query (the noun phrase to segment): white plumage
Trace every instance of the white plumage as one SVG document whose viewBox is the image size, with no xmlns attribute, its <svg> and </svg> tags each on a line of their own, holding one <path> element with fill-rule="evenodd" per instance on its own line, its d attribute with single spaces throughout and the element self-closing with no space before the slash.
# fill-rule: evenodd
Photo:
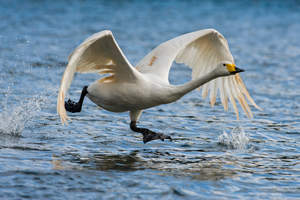
<svg viewBox="0 0 300 200">
<path fill-rule="evenodd" d="M 253 116 L 246 100 L 246 97 L 256 108 L 260 109 L 254 102 L 248 93 L 239 74 L 235 72 L 234 60 L 229 50 L 228 44 L 224 37 L 218 32 L 212 29 L 207 29 L 190 33 L 177 37 L 162 44 L 157 47 L 145 57 L 134 67 L 129 63 L 116 42 L 111 32 L 107 30 L 95 34 L 88 38 L 72 52 L 68 58 L 69 63 L 63 75 L 57 103 L 57 112 L 60 114 L 62 123 L 67 123 L 67 119 L 71 120 L 67 115 L 64 103 L 64 99 L 73 79 L 75 72 L 86 73 L 92 73 L 107 74 L 109 75 L 91 84 L 87 89 L 87 97 L 99 106 L 109 111 L 116 112 L 130 111 L 130 116 L 131 120 L 136 122 L 139 118 L 143 110 L 151 107 L 176 101 L 186 94 L 194 89 L 202 87 L 202 95 L 205 99 L 210 90 L 210 99 L 212 107 L 215 103 L 218 89 L 220 92 L 220 98 L 225 110 L 228 110 L 228 97 L 234 108 L 238 119 L 239 117 L 235 100 L 236 98 L 249 118 Z M 183 63 L 192 69 L 192 81 L 182 85 L 176 86 L 170 85 L 168 79 L 169 71 L 174 60 L 178 63 Z"/>
</svg>

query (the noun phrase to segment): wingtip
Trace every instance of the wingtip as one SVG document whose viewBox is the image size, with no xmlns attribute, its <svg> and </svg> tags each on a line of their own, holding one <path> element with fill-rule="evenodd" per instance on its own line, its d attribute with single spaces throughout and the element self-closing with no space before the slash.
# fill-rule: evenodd
<svg viewBox="0 0 300 200">
<path fill-rule="evenodd" d="M 61 88 L 58 95 L 57 106 L 57 112 L 60 116 L 62 125 L 64 126 L 65 124 L 69 125 L 67 120 L 71 121 L 71 120 L 68 116 L 65 108 L 64 101 L 64 96 L 65 96 L 63 91 Z"/>
<path fill-rule="evenodd" d="M 211 98 L 210 103 L 211 101 L 211 104 L 212 108 L 215 104 L 217 96 L 215 96 Z"/>
<path fill-rule="evenodd" d="M 64 117 L 66 116 L 61 116 L 61 122 L 64 127 L 65 124 L 69 126 L 69 124 L 67 120 L 72 121 L 68 116 Z"/>
<path fill-rule="evenodd" d="M 242 90 L 245 95 L 252 105 L 261 111 L 262 111 L 264 110 L 260 108 L 254 101 L 251 97 L 246 88 L 241 78 L 240 74 L 236 74 L 235 76 L 237 81 L 239 82 Z"/>
<path fill-rule="evenodd" d="M 263 111 L 263 109 L 262 109 L 256 105 L 255 107 L 261 111 Z"/>
</svg>

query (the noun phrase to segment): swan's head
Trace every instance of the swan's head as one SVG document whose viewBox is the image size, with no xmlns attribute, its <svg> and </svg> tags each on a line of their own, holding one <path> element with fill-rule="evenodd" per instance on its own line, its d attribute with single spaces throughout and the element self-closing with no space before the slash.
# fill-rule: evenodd
<svg viewBox="0 0 300 200">
<path fill-rule="evenodd" d="M 226 76 L 233 75 L 237 73 L 243 72 L 246 70 L 241 69 L 236 67 L 235 64 L 233 64 L 227 61 L 223 61 L 221 62 L 220 62 L 216 68 L 217 72 L 220 76 Z"/>
</svg>

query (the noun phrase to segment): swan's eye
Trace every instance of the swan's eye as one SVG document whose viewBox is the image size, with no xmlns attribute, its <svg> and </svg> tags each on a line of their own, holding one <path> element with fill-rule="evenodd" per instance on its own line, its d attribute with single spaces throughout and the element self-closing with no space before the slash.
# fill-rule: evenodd
<svg viewBox="0 0 300 200">
<path fill-rule="evenodd" d="M 223 66 L 226 66 L 226 64 L 223 64 Z"/>
</svg>

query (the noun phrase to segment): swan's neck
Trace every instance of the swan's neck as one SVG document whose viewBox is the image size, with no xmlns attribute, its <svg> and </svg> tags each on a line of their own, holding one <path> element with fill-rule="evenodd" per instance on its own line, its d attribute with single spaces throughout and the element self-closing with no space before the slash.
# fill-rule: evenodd
<svg viewBox="0 0 300 200">
<path fill-rule="evenodd" d="M 215 70 L 212 71 L 204 75 L 190 81 L 182 85 L 177 86 L 177 88 L 176 88 L 178 93 L 181 97 L 188 93 L 197 88 L 214 79 L 219 77 L 218 72 L 217 74 Z"/>
</svg>

